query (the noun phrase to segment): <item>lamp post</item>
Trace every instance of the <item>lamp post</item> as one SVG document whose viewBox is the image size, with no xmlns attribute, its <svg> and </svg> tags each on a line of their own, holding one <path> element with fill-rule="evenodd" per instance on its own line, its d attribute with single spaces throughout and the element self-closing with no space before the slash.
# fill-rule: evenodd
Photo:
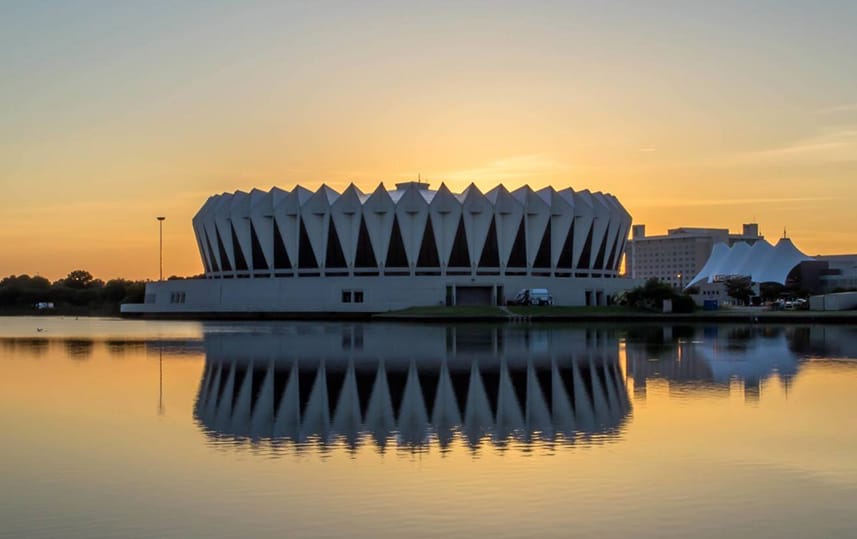
<svg viewBox="0 0 857 539">
<path fill-rule="evenodd" d="M 165 411 L 163 400 L 163 349 L 159 347 L 159 394 L 158 411 L 158 415 L 164 415 Z"/>
<path fill-rule="evenodd" d="M 164 216 L 158 216 L 157 219 L 159 222 L 159 280 L 162 281 L 163 279 L 163 221 L 167 218 Z"/>
</svg>

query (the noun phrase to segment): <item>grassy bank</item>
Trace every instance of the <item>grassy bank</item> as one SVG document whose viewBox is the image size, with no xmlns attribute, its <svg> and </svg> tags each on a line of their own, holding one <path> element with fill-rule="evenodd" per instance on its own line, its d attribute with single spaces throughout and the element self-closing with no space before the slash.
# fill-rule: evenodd
<svg viewBox="0 0 857 539">
<path fill-rule="evenodd" d="M 689 313 L 660 313 L 617 306 L 603 307 L 535 306 L 512 306 L 508 307 L 472 306 L 460 307 L 431 306 L 427 307 L 416 307 L 374 315 L 373 319 L 390 319 L 424 321 L 504 321 L 511 320 L 587 322 L 596 321 L 631 322 L 635 321 L 654 322 L 719 322 L 742 323 L 834 323 L 857 324 L 857 311 L 775 311 L 759 309 L 724 309 L 716 311 L 696 311 Z"/>
<path fill-rule="evenodd" d="M 572 306 L 510 306 L 506 308 L 512 313 L 519 316 L 555 317 L 560 316 L 608 316 L 616 314 L 637 313 L 644 313 L 646 312 L 620 306 L 598 307 Z"/>
<path fill-rule="evenodd" d="M 455 307 L 439 306 L 425 306 L 421 307 L 413 307 L 401 310 L 377 314 L 372 318 L 383 319 L 427 319 L 450 320 L 468 319 L 477 320 L 505 320 L 508 316 L 504 310 L 498 307 L 484 306 L 459 306 Z"/>
<path fill-rule="evenodd" d="M 52 309 L 36 309 L 30 306 L 6 306 L 0 307 L 0 316 L 82 316 L 105 317 L 118 317 L 120 314 L 120 308 L 119 304 L 109 303 L 111 304 L 87 305 L 59 305 Z"/>
</svg>

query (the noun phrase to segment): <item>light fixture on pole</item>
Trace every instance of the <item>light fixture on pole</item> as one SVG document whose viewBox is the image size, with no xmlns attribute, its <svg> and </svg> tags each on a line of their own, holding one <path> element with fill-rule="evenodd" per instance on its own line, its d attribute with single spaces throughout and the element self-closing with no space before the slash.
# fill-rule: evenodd
<svg viewBox="0 0 857 539">
<path fill-rule="evenodd" d="M 163 349 L 159 347 L 159 394 L 158 411 L 158 415 L 165 415 L 165 410 L 163 400 Z"/>
<path fill-rule="evenodd" d="M 167 218 L 164 216 L 158 216 L 157 219 L 159 222 L 159 280 L 162 281 L 163 279 L 163 221 Z"/>
</svg>

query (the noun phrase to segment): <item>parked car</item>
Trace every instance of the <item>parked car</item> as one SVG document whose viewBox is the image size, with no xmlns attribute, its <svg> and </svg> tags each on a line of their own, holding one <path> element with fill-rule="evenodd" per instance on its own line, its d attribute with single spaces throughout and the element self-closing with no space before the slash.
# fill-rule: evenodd
<svg viewBox="0 0 857 539">
<path fill-rule="evenodd" d="M 531 289 L 522 289 L 511 299 L 507 301 L 507 305 L 552 305 L 553 301 L 552 297 L 547 289 L 543 288 L 535 288 Z"/>
</svg>

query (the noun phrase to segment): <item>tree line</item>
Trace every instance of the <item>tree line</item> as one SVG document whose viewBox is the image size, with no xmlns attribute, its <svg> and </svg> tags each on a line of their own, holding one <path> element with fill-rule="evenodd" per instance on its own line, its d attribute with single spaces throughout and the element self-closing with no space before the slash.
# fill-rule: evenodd
<svg viewBox="0 0 857 539">
<path fill-rule="evenodd" d="M 123 303 L 143 303 L 146 282 L 123 279 L 112 279 L 105 282 L 84 270 L 73 270 L 65 277 L 52 282 L 42 276 L 16 275 L 7 276 L 0 281 L 0 312 L 15 314 L 42 312 L 57 314 L 100 314 L 107 315 L 119 313 L 119 306 Z M 42 308 L 37 308 L 40 303 Z"/>
</svg>

